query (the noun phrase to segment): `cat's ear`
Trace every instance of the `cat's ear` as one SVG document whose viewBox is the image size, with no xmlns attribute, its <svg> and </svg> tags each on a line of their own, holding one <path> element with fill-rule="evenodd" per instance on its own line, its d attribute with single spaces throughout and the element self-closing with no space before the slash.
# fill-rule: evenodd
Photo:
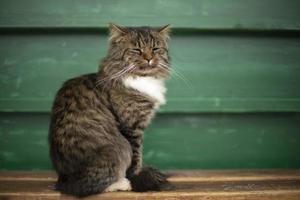
<svg viewBox="0 0 300 200">
<path fill-rule="evenodd" d="M 110 37 L 109 40 L 112 41 L 125 35 L 128 33 L 128 30 L 125 28 L 112 23 L 110 23 L 109 26 Z"/>
<path fill-rule="evenodd" d="M 166 25 L 162 27 L 158 28 L 158 30 L 159 34 L 160 34 L 166 38 L 167 39 L 169 39 L 169 35 L 171 31 L 170 24 L 169 24 L 167 25 Z"/>
</svg>

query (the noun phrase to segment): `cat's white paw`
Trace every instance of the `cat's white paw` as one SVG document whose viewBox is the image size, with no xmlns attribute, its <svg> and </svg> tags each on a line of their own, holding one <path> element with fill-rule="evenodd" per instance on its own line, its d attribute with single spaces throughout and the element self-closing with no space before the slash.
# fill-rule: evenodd
<svg viewBox="0 0 300 200">
<path fill-rule="evenodd" d="M 107 187 L 105 190 L 105 192 L 121 191 L 131 191 L 132 189 L 130 181 L 126 178 L 123 178 L 121 179 Z"/>
</svg>

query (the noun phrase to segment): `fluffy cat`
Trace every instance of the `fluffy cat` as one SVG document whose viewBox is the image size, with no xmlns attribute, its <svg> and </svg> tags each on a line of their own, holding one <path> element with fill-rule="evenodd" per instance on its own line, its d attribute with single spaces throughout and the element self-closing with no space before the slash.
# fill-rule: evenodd
<svg viewBox="0 0 300 200">
<path fill-rule="evenodd" d="M 62 192 L 78 196 L 85 196 L 107 191 L 126 190 L 140 191 L 159 190 L 167 183 L 166 175 L 153 168 L 142 166 L 142 153 L 143 131 L 149 124 L 159 106 L 165 103 L 165 90 L 164 81 L 168 76 L 170 67 L 168 49 L 169 25 L 161 28 L 141 27 L 122 27 L 112 24 L 108 27 L 110 31 L 109 48 L 108 53 L 101 63 L 98 73 L 89 74 L 74 78 L 65 82 L 57 94 L 53 106 L 49 134 L 50 153 L 53 165 L 59 177 L 55 187 Z"/>
</svg>

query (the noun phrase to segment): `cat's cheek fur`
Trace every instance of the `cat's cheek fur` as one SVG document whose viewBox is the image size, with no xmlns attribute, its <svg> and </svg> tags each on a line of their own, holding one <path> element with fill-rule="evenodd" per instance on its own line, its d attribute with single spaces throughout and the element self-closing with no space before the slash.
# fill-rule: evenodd
<svg viewBox="0 0 300 200">
<path fill-rule="evenodd" d="M 166 90 L 166 88 L 163 80 L 151 77 L 132 77 L 130 76 L 123 79 L 123 81 L 124 85 L 128 88 L 131 88 L 136 90 L 142 93 L 147 95 L 156 100 L 157 104 L 157 108 L 161 105 L 165 104 L 166 102 L 165 96 Z"/>
</svg>

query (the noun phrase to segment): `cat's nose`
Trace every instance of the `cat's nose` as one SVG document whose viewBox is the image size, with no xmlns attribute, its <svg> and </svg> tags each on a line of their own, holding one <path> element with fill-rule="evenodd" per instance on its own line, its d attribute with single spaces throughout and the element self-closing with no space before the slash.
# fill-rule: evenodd
<svg viewBox="0 0 300 200">
<path fill-rule="evenodd" d="M 150 59 L 148 62 L 149 66 L 153 66 L 154 62 L 153 59 Z"/>
<path fill-rule="evenodd" d="M 151 66 L 153 65 L 153 59 L 152 58 L 146 59 L 145 57 L 145 59 L 150 67 Z"/>
<path fill-rule="evenodd" d="M 146 54 L 144 54 L 143 57 L 146 61 L 147 59 L 148 64 L 151 60 L 152 58 L 152 55 Z"/>
</svg>

